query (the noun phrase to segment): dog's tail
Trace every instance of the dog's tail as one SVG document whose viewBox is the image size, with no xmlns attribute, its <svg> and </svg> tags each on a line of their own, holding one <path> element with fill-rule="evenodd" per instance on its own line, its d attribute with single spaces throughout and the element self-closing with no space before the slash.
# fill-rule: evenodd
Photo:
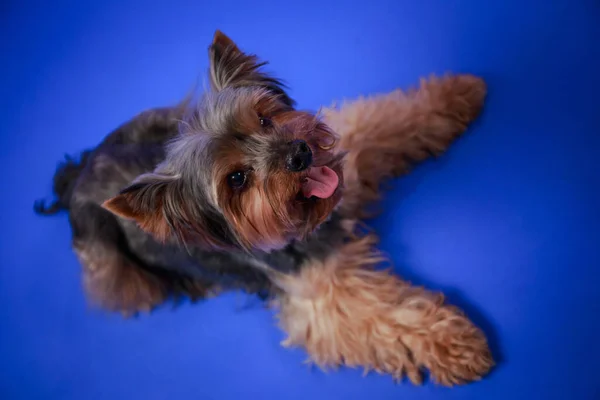
<svg viewBox="0 0 600 400">
<path fill-rule="evenodd" d="M 70 208 L 70 203 L 73 191 L 78 178 L 85 167 L 89 159 L 92 152 L 90 149 L 81 153 L 79 159 L 66 155 L 65 160 L 60 163 L 57 168 L 53 178 L 53 192 L 56 199 L 52 203 L 48 204 L 43 200 L 36 201 L 34 205 L 34 210 L 37 214 L 44 215 L 53 215 L 59 212 Z"/>
</svg>

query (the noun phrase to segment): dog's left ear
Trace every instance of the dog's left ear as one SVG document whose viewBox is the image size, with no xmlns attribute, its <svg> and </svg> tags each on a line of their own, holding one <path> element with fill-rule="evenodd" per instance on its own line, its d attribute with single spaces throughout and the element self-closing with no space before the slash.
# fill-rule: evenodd
<svg viewBox="0 0 600 400">
<path fill-rule="evenodd" d="M 217 30 L 214 36 L 213 41 L 209 49 L 210 77 L 211 86 L 214 91 L 220 91 L 229 87 L 261 87 L 270 91 L 275 95 L 279 96 L 281 101 L 288 106 L 294 107 L 295 103 L 286 93 L 284 84 L 279 80 L 261 71 L 261 67 L 267 64 L 266 62 L 260 62 L 257 56 L 252 54 L 247 54 L 241 51 L 235 43 L 221 31 Z"/>
</svg>

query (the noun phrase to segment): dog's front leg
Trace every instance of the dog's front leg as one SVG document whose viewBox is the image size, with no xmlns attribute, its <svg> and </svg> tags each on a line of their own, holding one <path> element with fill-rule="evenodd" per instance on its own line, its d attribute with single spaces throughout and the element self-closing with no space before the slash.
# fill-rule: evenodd
<svg viewBox="0 0 600 400">
<path fill-rule="evenodd" d="M 408 285 L 389 272 L 373 269 L 383 258 L 373 249 L 374 237 L 369 236 L 347 243 L 322 262 L 312 261 L 303 266 L 298 274 L 280 276 L 274 280 L 283 289 L 278 298 L 280 324 L 288 335 L 284 345 L 305 347 L 311 361 L 323 368 L 345 365 L 390 374 L 399 381 L 406 374 L 413 383 L 422 382 L 421 369 L 427 369 L 434 381 L 447 386 L 478 380 L 489 371 L 493 363 L 485 336 L 461 311 L 443 303 L 443 296 Z"/>
<path fill-rule="evenodd" d="M 418 89 L 411 90 L 406 93 L 399 90 L 387 94 L 363 98 L 344 104 L 338 108 L 331 108 L 323 110 L 325 121 L 341 137 L 337 149 L 347 152 L 344 171 L 344 178 L 346 187 L 340 209 L 347 217 L 364 217 L 365 206 L 379 198 L 380 184 L 384 179 L 400 175 L 408 171 L 412 164 L 423 160 L 432 155 L 437 155 L 445 151 L 452 141 L 465 131 L 469 123 L 477 117 L 483 105 L 486 92 L 486 86 L 483 80 L 471 75 L 452 75 L 439 78 L 423 79 Z"/>
</svg>

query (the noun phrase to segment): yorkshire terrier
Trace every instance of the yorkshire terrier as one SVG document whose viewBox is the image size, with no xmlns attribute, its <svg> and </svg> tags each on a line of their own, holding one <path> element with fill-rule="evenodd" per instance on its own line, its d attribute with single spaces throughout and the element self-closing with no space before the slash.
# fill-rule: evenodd
<svg viewBox="0 0 600 400">
<path fill-rule="evenodd" d="M 243 290 L 271 300 L 279 312 L 279 323 L 289 336 L 282 345 L 304 347 L 313 363 L 323 368 L 343 365 L 390 374 L 399 380 L 406 376 L 414 383 L 421 383 L 423 370 L 428 370 L 433 381 L 445 385 L 461 384 L 482 378 L 494 364 L 485 335 L 459 309 L 444 303 L 444 296 L 410 285 L 380 266 L 387 259 L 375 248 L 376 236 L 357 221 L 369 216 L 369 208 L 379 198 L 382 181 L 406 173 L 414 163 L 443 152 L 481 112 L 487 89 L 482 79 L 466 74 L 423 79 L 418 88 L 365 98 L 314 113 L 297 110 L 282 81 L 263 71 L 264 62 L 244 52 L 229 38 L 218 30 L 209 49 L 209 88 L 197 99 L 189 97 L 176 106 L 146 110 L 109 134 L 96 148 L 82 153 L 80 159 L 67 158 L 55 172 L 53 189 L 57 198 L 52 204 L 36 203 L 36 212 L 48 215 L 67 209 L 73 234 L 72 245 L 82 265 L 85 291 L 94 303 L 106 309 L 130 314 L 151 310 L 171 297 L 205 298 L 226 290 Z"/>
</svg>

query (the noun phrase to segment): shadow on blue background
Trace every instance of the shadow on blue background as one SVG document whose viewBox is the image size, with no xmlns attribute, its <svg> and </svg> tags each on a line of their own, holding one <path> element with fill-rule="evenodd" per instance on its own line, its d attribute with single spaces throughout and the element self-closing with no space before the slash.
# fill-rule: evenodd
<svg viewBox="0 0 600 400">
<path fill-rule="evenodd" d="M 308 1 L 291 3 L 226 1 L 171 1 L 160 4 L 140 1 L 3 2 L 0 8 L 0 110 L 2 114 L 0 157 L 4 171 L 0 280 L 0 399 L 239 399 L 257 395 L 264 399 L 597 399 L 600 394 L 600 350 L 597 344 L 600 313 L 599 273 L 600 201 L 599 135 L 600 5 L 594 1 L 374 1 L 353 5 L 347 2 Z M 443 290 L 485 327 L 502 362 L 491 376 L 479 383 L 454 389 L 393 384 L 387 376 L 360 377 L 361 372 L 347 369 L 327 374 L 303 366 L 304 353 L 279 348 L 282 333 L 276 328 L 271 314 L 238 293 L 199 304 L 163 308 L 151 316 L 128 321 L 87 308 L 81 291 L 78 265 L 69 245 L 70 233 L 66 218 L 40 219 L 32 213 L 33 200 L 50 194 L 50 181 L 57 161 L 64 155 L 96 144 L 110 130 L 144 108 L 176 102 L 206 67 L 206 48 L 216 28 L 222 29 L 244 48 L 271 62 L 269 68 L 287 81 L 300 105 L 313 110 L 334 100 L 410 86 L 422 75 L 449 71 L 481 74 L 488 80 L 490 91 L 484 115 L 449 153 L 416 169 L 409 177 L 392 183 L 383 205 L 386 213 L 372 223 L 382 235 L 382 245 L 398 266 L 398 271 L 412 282 Z"/>
</svg>

